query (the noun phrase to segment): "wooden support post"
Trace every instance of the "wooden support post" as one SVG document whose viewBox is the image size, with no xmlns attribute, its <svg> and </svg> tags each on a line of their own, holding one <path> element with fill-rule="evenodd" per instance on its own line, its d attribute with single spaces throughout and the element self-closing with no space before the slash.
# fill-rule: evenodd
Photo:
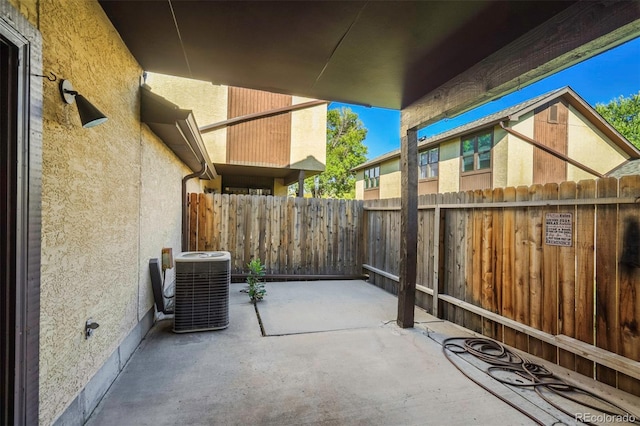
<svg viewBox="0 0 640 426">
<path fill-rule="evenodd" d="M 400 266 L 398 297 L 398 309 L 397 324 L 402 328 L 412 328 L 414 324 L 414 313 L 416 282 L 417 260 L 417 237 L 418 229 L 417 190 L 418 172 L 417 163 L 418 159 L 417 146 L 417 129 L 408 129 L 406 136 L 401 138 L 401 215 Z"/>
<path fill-rule="evenodd" d="M 300 170 L 298 177 L 298 197 L 304 197 L 304 188 L 305 172 L 304 170 Z"/>
</svg>

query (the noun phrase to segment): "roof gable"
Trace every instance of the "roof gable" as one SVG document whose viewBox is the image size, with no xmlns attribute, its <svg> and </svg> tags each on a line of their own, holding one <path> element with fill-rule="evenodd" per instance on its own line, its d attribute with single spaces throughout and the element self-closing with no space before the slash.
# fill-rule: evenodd
<svg viewBox="0 0 640 426">
<path fill-rule="evenodd" d="M 541 106 L 556 99 L 563 98 L 598 128 L 631 158 L 640 158 L 640 151 L 636 148 L 612 126 L 592 107 L 585 101 L 570 87 L 566 86 L 540 95 L 468 123 L 419 141 L 418 146 L 419 150 L 442 143 L 453 138 L 476 132 L 504 121 L 519 121 L 523 116 Z M 400 150 L 396 149 L 368 161 L 356 167 L 352 170 L 358 170 L 374 164 L 400 156 Z"/>
</svg>

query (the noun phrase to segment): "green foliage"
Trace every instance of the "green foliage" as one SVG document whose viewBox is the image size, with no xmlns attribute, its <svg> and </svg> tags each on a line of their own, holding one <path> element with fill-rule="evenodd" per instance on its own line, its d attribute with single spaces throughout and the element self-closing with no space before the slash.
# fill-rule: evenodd
<svg viewBox="0 0 640 426">
<path fill-rule="evenodd" d="M 617 130 L 631 142 L 635 146 L 640 149 L 640 92 L 628 97 L 621 96 L 609 102 L 608 104 L 596 104 L 595 109 L 601 115 Z"/>
<path fill-rule="evenodd" d="M 332 109 L 327 112 L 327 138 L 326 153 L 327 157 L 325 171 L 319 175 L 308 178 L 305 182 L 305 187 L 311 192 L 314 197 L 329 198 L 344 198 L 351 199 L 355 198 L 355 173 L 351 171 L 352 168 L 366 161 L 367 147 L 363 144 L 367 131 L 357 114 L 349 108 L 342 107 L 341 109 Z"/>
<path fill-rule="evenodd" d="M 262 300 L 266 293 L 266 290 L 264 284 L 261 280 L 265 275 L 265 267 L 259 258 L 253 258 L 247 265 L 249 271 L 247 279 L 247 282 L 249 286 L 248 292 L 251 302 L 255 303 L 258 301 Z"/>
</svg>

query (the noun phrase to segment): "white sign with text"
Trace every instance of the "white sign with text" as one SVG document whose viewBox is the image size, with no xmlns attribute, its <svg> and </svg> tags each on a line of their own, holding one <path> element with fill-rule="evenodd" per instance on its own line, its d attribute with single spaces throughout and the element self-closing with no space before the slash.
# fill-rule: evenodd
<svg viewBox="0 0 640 426">
<path fill-rule="evenodd" d="M 547 213 L 545 217 L 545 243 L 548 245 L 572 247 L 572 242 L 573 224 L 572 213 Z"/>
</svg>

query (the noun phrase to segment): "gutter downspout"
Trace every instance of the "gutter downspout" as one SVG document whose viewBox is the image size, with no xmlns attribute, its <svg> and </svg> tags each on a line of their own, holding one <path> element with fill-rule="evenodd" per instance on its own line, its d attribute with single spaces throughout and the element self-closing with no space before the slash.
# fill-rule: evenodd
<svg viewBox="0 0 640 426">
<path fill-rule="evenodd" d="M 187 209 L 188 203 L 186 186 L 188 181 L 189 180 L 196 177 L 202 177 L 207 171 L 207 165 L 203 161 L 201 170 L 187 175 L 183 177 L 182 182 L 182 239 L 181 248 L 183 252 L 188 250 L 188 234 L 187 223 L 188 225 Z"/>
<path fill-rule="evenodd" d="M 504 125 L 504 121 L 500 121 L 500 127 L 508 133 L 513 135 L 522 140 L 550 154 L 575 166 L 582 170 L 587 172 L 600 178 L 606 177 L 604 175 L 565 155 L 539 142 Z"/>
</svg>

